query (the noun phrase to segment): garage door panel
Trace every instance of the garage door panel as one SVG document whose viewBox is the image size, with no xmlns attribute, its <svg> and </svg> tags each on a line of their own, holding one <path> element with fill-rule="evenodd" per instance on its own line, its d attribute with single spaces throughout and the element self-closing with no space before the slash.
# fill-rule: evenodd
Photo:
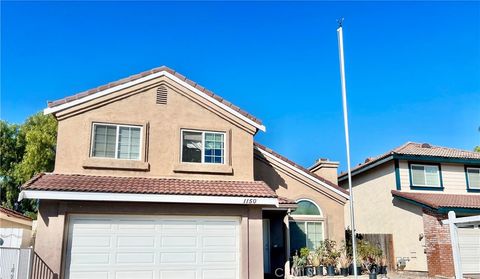
<svg viewBox="0 0 480 279">
<path fill-rule="evenodd" d="M 154 264 L 155 262 L 155 253 L 152 252 L 148 253 L 129 252 L 127 253 L 117 253 L 116 258 L 116 263 L 123 264 Z"/>
<path fill-rule="evenodd" d="M 168 252 L 166 253 L 161 253 L 160 259 L 160 263 L 163 264 L 196 264 L 197 262 L 197 253 L 195 252 Z"/>
<path fill-rule="evenodd" d="M 119 248 L 144 247 L 148 248 L 149 247 L 153 248 L 155 245 L 155 236 L 151 235 L 152 236 L 148 236 L 126 235 L 119 235 L 117 238 L 117 247 Z"/>
<path fill-rule="evenodd" d="M 66 278 L 103 278 L 113 279 L 130 278 L 140 279 L 145 278 L 186 278 L 202 279 L 211 278 L 238 278 L 239 256 L 239 219 L 223 217 L 219 218 L 213 217 L 204 218 L 183 216 L 178 218 L 157 216 L 134 216 L 130 217 L 120 216 L 72 216 L 70 220 L 67 255 L 67 265 Z"/>
<path fill-rule="evenodd" d="M 163 236 L 161 239 L 161 246 L 164 247 L 197 247 L 197 236 Z"/>
<path fill-rule="evenodd" d="M 78 248 L 103 247 L 110 247 L 110 243 L 111 237 L 107 235 L 97 235 L 99 234 L 91 235 L 82 235 L 75 234 L 72 238 L 72 247 Z"/>
<path fill-rule="evenodd" d="M 84 264 L 88 265 L 103 264 L 108 264 L 110 259 L 110 255 L 107 253 L 74 253 L 71 258 L 71 263 L 80 265 Z"/>
<path fill-rule="evenodd" d="M 201 278 L 206 279 L 235 279 L 236 277 L 236 271 L 234 270 L 227 270 L 223 269 L 225 270 L 204 270 L 202 274 L 204 276 Z"/>
<path fill-rule="evenodd" d="M 458 239 L 462 269 L 463 273 L 480 273 L 480 266 L 479 262 L 480 256 L 480 227 L 473 227 L 462 228 L 458 228 Z"/>
<path fill-rule="evenodd" d="M 236 253 L 232 252 L 233 253 L 221 252 L 216 252 L 218 253 L 210 252 L 204 252 L 203 255 L 203 262 L 206 263 L 231 263 L 236 261 Z"/>
<path fill-rule="evenodd" d="M 135 279 L 153 279 L 154 277 L 154 272 L 152 271 L 128 271 L 124 272 L 115 272 L 115 274 L 114 278 L 117 279 L 130 279 L 134 278 Z"/>
<path fill-rule="evenodd" d="M 223 236 L 219 237 L 204 237 L 203 240 L 203 246 L 204 248 L 215 247 L 222 247 L 226 246 L 228 247 L 235 248 L 236 242 L 237 241 L 235 237 L 231 236 Z"/>
<path fill-rule="evenodd" d="M 70 275 L 70 279 L 93 279 L 91 278 L 100 279 L 109 279 L 109 273 L 107 272 L 71 272 Z"/>
<path fill-rule="evenodd" d="M 118 222 L 118 228 L 120 231 L 120 233 L 126 231 L 124 232 L 128 232 L 128 230 L 131 230 L 140 233 L 144 232 L 148 232 L 150 233 L 154 231 L 155 231 L 156 224 L 155 220 L 148 220 L 142 219 L 144 220 L 130 219 L 120 219 Z"/>
<path fill-rule="evenodd" d="M 196 271 L 192 271 L 184 270 L 182 271 L 164 271 L 160 272 L 160 279 L 196 279 Z"/>
</svg>

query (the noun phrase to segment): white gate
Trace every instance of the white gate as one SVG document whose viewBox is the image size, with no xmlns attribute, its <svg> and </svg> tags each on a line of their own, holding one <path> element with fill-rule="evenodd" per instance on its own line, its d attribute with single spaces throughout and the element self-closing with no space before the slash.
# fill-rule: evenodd
<svg viewBox="0 0 480 279">
<path fill-rule="evenodd" d="M 480 215 L 460 218 L 456 218 L 455 212 L 451 211 L 448 214 L 449 219 L 441 221 L 444 224 L 448 224 L 450 229 L 451 242 L 454 264 L 456 278 L 463 278 L 465 274 L 480 275 Z"/>
<path fill-rule="evenodd" d="M 31 271 L 31 261 L 33 253 L 31 248 L 23 248 L 25 249 L 18 248 L 0 247 L 0 279 L 30 279 Z"/>
</svg>

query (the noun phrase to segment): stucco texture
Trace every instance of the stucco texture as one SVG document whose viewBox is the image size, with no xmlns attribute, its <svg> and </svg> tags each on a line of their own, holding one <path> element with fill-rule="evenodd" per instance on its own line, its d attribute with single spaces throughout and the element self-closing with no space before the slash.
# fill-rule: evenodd
<svg viewBox="0 0 480 279">
<path fill-rule="evenodd" d="M 401 257 L 409 258 L 405 270 L 416 271 L 427 271 L 427 263 L 424 251 L 425 239 L 420 240 L 419 236 L 424 233 L 422 211 L 420 207 L 401 201 L 393 200 L 391 190 L 396 189 L 394 165 L 393 160 L 375 168 L 354 176 L 353 181 L 354 203 L 356 228 L 358 233 L 385 234 L 393 234 L 394 254 L 396 258 Z M 349 203 L 345 204 L 345 219 L 348 227 L 350 218 Z M 345 188 L 349 186 L 345 179 L 340 185 Z"/>
<path fill-rule="evenodd" d="M 333 239 L 339 243 L 344 239 L 344 222 L 343 209 L 346 199 L 338 194 L 315 182 L 290 170 L 270 159 L 265 157 L 260 153 L 256 151 L 254 164 L 255 166 L 255 180 L 264 180 L 279 196 L 288 198 L 297 201 L 301 199 L 308 199 L 314 201 L 321 209 L 325 222 L 325 238 Z"/>
<path fill-rule="evenodd" d="M 71 108 L 56 114 L 59 121 L 55 173 L 70 173 L 104 175 L 178 177 L 230 180 L 253 180 L 253 136 L 255 129 L 247 123 L 238 118 L 207 102 L 180 85 L 163 77 L 155 79 Z M 143 127 L 142 155 L 140 161 L 103 159 L 90 157 L 92 122 L 134 125 L 139 125 Z M 211 131 L 225 132 L 227 150 L 225 166 L 212 166 L 206 169 L 199 164 L 181 164 L 180 160 L 181 136 L 180 129 L 195 129 Z M 159 86 L 166 86 L 168 96 L 166 105 L 156 104 L 156 91 Z"/>
</svg>

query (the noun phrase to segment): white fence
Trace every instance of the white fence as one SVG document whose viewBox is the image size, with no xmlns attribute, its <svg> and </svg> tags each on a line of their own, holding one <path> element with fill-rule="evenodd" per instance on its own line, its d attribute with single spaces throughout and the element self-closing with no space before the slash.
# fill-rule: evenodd
<svg viewBox="0 0 480 279">
<path fill-rule="evenodd" d="M 32 248 L 16 248 L 0 247 L 0 279 L 31 279 L 31 265 L 33 254 Z"/>
<path fill-rule="evenodd" d="M 467 217 L 457 218 L 455 212 L 451 211 L 448 214 L 448 219 L 441 222 L 444 224 L 448 224 L 450 229 L 451 242 L 455 272 L 455 278 L 463 278 L 471 274 L 480 275 L 480 215 Z"/>
</svg>

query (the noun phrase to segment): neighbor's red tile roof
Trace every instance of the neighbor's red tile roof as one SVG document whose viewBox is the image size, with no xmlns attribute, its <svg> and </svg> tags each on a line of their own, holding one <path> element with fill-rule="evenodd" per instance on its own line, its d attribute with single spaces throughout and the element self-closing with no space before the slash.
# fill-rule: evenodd
<svg viewBox="0 0 480 279">
<path fill-rule="evenodd" d="M 206 180 L 192 180 L 168 178 L 119 177 L 113 176 L 101 176 L 70 174 L 63 174 L 43 173 L 36 176 L 22 186 L 22 190 L 62 191 L 87 192 L 124 193 L 149 194 L 182 195 L 221 196 L 238 196 L 276 198 L 277 196 L 273 190 L 262 181 L 228 181 Z"/>
<path fill-rule="evenodd" d="M 467 194 L 463 195 L 455 194 L 447 194 L 425 193 L 399 192 L 401 191 L 392 190 L 391 192 L 393 196 L 395 196 L 414 201 L 425 205 L 435 209 L 442 208 L 480 208 L 480 195 L 474 194 Z"/>
<path fill-rule="evenodd" d="M 30 221 L 32 221 L 32 219 L 18 212 L 7 208 L 2 206 L 0 206 L 0 212 L 6 214 L 7 216 L 14 217 Z"/>
<path fill-rule="evenodd" d="M 158 72 L 165 71 L 173 75 L 192 86 L 227 106 L 238 112 L 249 119 L 262 126 L 262 121 L 219 96 L 215 94 L 211 91 L 198 84 L 172 69 L 165 66 L 161 66 L 156 68 L 139 73 L 98 87 L 88 90 L 57 100 L 48 102 L 48 107 L 52 108 L 72 101 L 77 100 L 90 95 L 94 94 L 107 89 L 113 87 L 124 84 L 128 82 L 136 80 Z"/>
<path fill-rule="evenodd" d="M 264 146 L 263 145 L 256 142 L 254 142 L 254 146 L 265 151 L 274 156 L 278 158 L 296 168 L 301 170 L 306 173 L 316 178 L 321 181 L 338 190 L 348 195 L 349 195 L 349 192 L 335 184 L 324 178 L 312 172 L 306 168 L 297 164 L 294 162 L 276 152 L 269 148 Z"/>
<path fill-rule="evenodd" d="M 356 171 L 361 169 L 378 161 L 388 157 L 392 155 L 399 155 L 422 156 L 444 158 L 471 159 L 480 161 L 480 153 L 478 152 L 464 150 L 452 148 L 431 145 L 426 143 L 408 142 L 404 144 L 379 156 L 372 158 L 367 158 L 364 163 L 358 165 L 354 167 L 351 171 Z M 344 172 L 339 175 L 339 178 L 348 175 Z"/>
</svg>

